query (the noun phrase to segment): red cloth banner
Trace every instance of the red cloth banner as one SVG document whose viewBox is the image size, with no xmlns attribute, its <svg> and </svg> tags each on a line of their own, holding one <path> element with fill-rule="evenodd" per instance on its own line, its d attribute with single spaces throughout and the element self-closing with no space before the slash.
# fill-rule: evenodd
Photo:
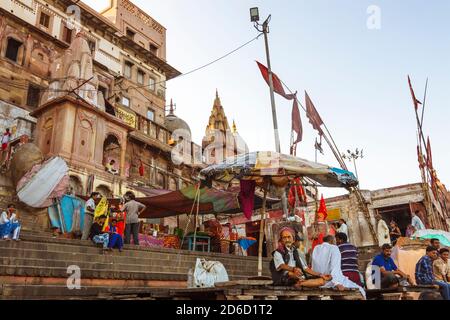
<svg viewBox="0 0 450 320">
<path fill-rule="evenodd" d="M 272 76 L 274 91 L 288 100 L 291 100 L 295 98 L 295 95 L 291 94 L 286 94 L 283 87 L 282 83 L 278 76 L 274 73 L 272 71 Z M 256 62 L 259 68 L 264 79 L 268 85 L 270 85 L 269 80 L 269 71 L 267 67 L 257 61 Z"/>
<path fill-rule="evenodd" d="M 418 111 L 419 104 L 423 104 L 416 98 L 414 91 L 412 87 L 410 76 L 408 74 L 408 81 L 410 89 L 411 95 L 412 95 L 413 103 L 416 111 L 417 109 Z"/>
<path fill-rule="evenodd" d="M 323 125 L 323 121 L 320 116 L 315 107 L 307 92 L 305 90 L 305 101 L 307 112 L 307 116 L 314 129 L 318 131 L 320 135 L 323 135 L 323 132 L 321 128 L 321 125 Z"/>
<path fill-rule="evenodd" d="M 282 82 L 276 74 L 272 72 L 273 87 L 275 92 L 283 97 L 288 100 L 294 100 L 293 104 L 292 115 L 291 114 L 292 120 L 292 132 L 296 132 L 297 138 L 293 142 L 291 149 L 292 156 L 295 153 L 296 145 L 302 141 L 303 135 L 303 131 L 301 119 L 296 94 L 286 94 L 283 87 Z M 268 85 L 270 85 L 269 78 L 269 71 L 267 67 L 257 61 L 256 62 L 259 68 L 264 79 Z"/>
</svg>

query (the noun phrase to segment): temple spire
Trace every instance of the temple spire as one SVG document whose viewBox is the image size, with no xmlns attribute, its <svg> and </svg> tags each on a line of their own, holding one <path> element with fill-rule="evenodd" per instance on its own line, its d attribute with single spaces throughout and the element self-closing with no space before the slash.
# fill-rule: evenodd
<svg viewBox="0 0 450 320">
<path fill-rule="evenodd" d="M 216 89 L 216 97 L 214 103 L 214 107 L 218 107 L 217 108 L 221 107 L 221 103 L 218 92 L 218 89 Z"/>
<path fill-rule="evenodd" d="M 173 101 L 171 98 L 170 102 L 170 106 L 169 115 L 174 115 L 174 108 Z"/>
<path fill-rule="evenodd" d="M 235 134 L 237 133 L 237 128 L 234 118 L 233 120 L 232 129 L 232 133 Z"/>
</svg>

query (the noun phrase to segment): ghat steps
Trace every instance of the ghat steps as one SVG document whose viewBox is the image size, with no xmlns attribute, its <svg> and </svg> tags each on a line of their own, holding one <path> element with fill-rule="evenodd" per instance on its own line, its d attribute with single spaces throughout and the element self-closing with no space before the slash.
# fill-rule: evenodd
<svg viewBox="0 0 450 320">
<path fill-rule="evenodd" d="M 101 248 L 95 246 L 89 241 L 62 239 L 53 239 L 50 233 L 23 231 L 20 242 L 8 241 L 0 241 L 0 282 L 1 286 L 0 299 L 92 299 L 100 297 L 115 290 L 135 292 L 151 287 L 162 287 L 181 288 L 186 287 L 188 271 L 195 266 L 196 258 L 199 257 L 223 263 L 228 273 L 230 280 L 240 280 L 255 276 L 257 272 L 257 258 L 210 253 L 193 252 L 182 250 L 159 248 L 147 248 L 132 246 L 125 246 L 122 253 L 117 252 L 102 254 Z M 67 286 L 67 281 L 72 272 L 67 268 L 71 266 L 78 266 L 81 273 L 81 288 L 77 290 L 70 290 Z M 264 275 L 269 276 L 269 259 L 263 259 Z"/>
</svg>

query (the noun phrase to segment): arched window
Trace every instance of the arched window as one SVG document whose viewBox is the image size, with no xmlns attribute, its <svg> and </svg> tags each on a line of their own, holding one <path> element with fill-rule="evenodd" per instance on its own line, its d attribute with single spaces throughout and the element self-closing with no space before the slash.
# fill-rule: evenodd
<svg viewBox="0 0 450 320">
<path fill-rule="evenodd" d="M 103 151 L 103 159 L 106 170 L 113 174 L 119 173 L 120 167 L 121 151 L 121 147 L 119 141 L 117 137 L 111 134 L 109 134 L 106 138 L 104 142 Z"/>
<path fill-rule="evenodd" d="M 111 190 L 108 186 L 104 185 L 99 185 L 96 189 L 95 191 L 100 193 L 103 196 L 108 198 L 112 198 L 113 196 L 113 194 Z"/>
<path fill-rule="evenodd" d="M 157 173 L 157 178 L 156 183 L 159 187 L 164 188 L 165 186 L 165 179 L 164 175 L 160 172 Z"/>
<path fill-rule="evenodd" d="M 178 187 L 177 183 L 175 179 L 171 177 L 169 180 L 169 190 L 174 191 L 175 191 L 179 188 Z"/>
<path fill-rule="evenodd" d="M 80 179 L 76 176 L 71 175 L 69 181 L 69 192 L 70 194 L 75 196 L 78 195 L 82 195 L 84 194 L 83 189 L 82 183 L 81 183 Z"/>
</svg>

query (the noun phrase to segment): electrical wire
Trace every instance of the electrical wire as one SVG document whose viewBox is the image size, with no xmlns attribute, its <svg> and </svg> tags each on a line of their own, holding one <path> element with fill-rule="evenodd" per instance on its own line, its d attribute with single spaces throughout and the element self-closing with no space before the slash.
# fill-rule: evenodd
<svg viewBox="0 0 450 320">
<path fill-rule="evenodd" d="M 120 92 L 125 90 L 128 91 L 134 89 L 148 100 L 151 101 L 141 92 L 137 89 L 142 89 L 159 84 L 186 76 L 201 70 L 210 66 L 226 58 L 236 52 L 245 47 L 254 41 L 259 39 L 262 34 L 262 32 L 255 37 L 236 48 L 220 57 L 199 67 L 195 68 L 172 79 L 159 81 L 152 84 L 137 86 L 130 86 L 126 89 L 121 88 L 111 90 L 111 92 Z M 23 84 L 16 82 L 13 80 L 4 79 L 0 78 L 0 82 L 16 89 L 28 90 L 28 84 Z M 66 90 L 46 88 L 39 88 L 40 92 L 54 92 L 58 93 L 63 92 L 70 92 L 70 90 Z M 98 89 L 77 89 L 77 91 L 90 92 L 98 92 Z M 59 80 L 63 80 L 70 79 L 70 77 L 63 78 L 55 78 L 51 81 Z M 21 82 L 21 80 L 17 80 Z"/>
</svg>

